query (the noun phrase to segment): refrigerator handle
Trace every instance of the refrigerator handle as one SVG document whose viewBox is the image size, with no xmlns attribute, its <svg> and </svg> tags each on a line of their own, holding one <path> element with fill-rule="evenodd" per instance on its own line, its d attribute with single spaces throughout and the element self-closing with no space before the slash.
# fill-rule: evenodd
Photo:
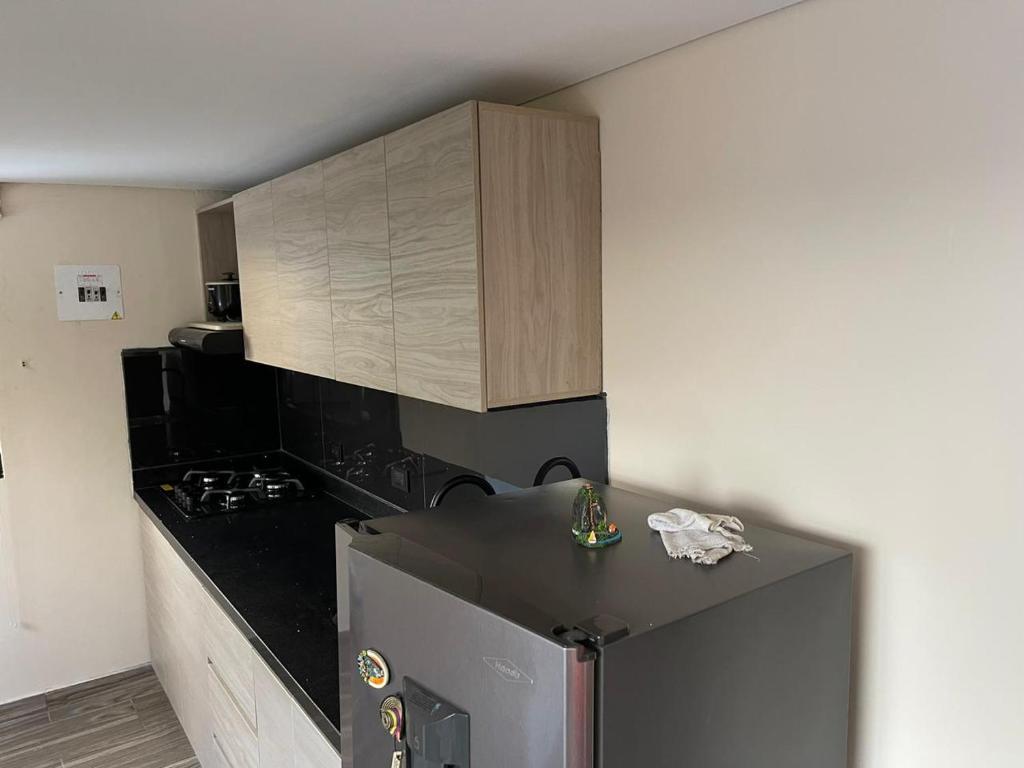
<svg viewBox="0 0 1024 768">
<path fill-rule="evenodd" d="M 570 628 L 562 626 L 555 628 L 554 634 L 562 639 L 586 648 L 598 649 L 629 635 L 629 624 L 617 617 L 604 614 L 599 614 L 579 622 Z"/>
</svg>

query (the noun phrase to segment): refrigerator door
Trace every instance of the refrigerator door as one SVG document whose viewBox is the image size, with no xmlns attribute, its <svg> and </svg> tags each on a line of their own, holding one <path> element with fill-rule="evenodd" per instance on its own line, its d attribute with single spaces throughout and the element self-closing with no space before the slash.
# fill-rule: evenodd
<svg viewBox="0 0 1024 768">
<path fill-rule="evenodd" d="M 347 554 L 350 638 L 349 658 L 341 658 L 342 669 L 351 668 L 348 702 L 352 718 L 352 768 L 378 768 L 389 764 L 397 748 L 406 749 L 404 767 L 413 768 L 439 766 L 493 768 L 588 768 L 592 765 L 594 666 L 593 654 L 553 637 L 544 637 L 477 605 L 484 583 L 474 572 L 393 534 L 357 537 Z M 405 697 L 404 743 L 399 745 L 381 722 L 381 705 L 388 696 Z M 387 674 L 372 681 L 378 688 L 360 679 L 355 655 L 362 651 L 374 651 L 373 657 L 383 659 Z M 468 753 L 462 740 L 468 730 Z"/>
</svg>

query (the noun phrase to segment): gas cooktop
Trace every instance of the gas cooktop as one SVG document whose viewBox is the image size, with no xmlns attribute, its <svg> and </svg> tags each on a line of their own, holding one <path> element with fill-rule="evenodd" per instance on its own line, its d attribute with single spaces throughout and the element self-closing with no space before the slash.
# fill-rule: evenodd
<svg viewBox="0 0 1024 768">
<path fill-rule="evenodd" d="M 240 511 L 273 503 L 303 498 L 308 494 L 305 484 L 289 471 L 280 466 L 260 466 L 258 464 L 241 468 L 211 467 L 187 470 L 178 482 L 160 486 L 177 508 L 186 517 L 192 519 Z"/>
</svg>

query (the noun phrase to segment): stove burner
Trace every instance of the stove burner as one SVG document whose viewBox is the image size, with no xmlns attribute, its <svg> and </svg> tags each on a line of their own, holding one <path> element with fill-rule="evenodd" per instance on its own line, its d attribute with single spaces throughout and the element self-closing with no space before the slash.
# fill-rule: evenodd
<svg viewBox="0 0 1024 768">
<path fill-rule="evenodd" d="M 188 470 L 179 483 L 173 486 L 169 492 L 178 507 L 186 517 L 200 517 L 243 510 L 271 502 L 299 498 L 305 495 L 305 488 L 301 481 L 282 468 L 239 470 Z"/>
<path fill-rule="evenodd" d="M 189 470 L 185 475 L 182 481 L 185 484 L 191 484 L 207 490 L 217 488 L 223 488 L 228 486 L 234 473 L 228 470 L 220 471 L 198 470 Z"/>
</svg>

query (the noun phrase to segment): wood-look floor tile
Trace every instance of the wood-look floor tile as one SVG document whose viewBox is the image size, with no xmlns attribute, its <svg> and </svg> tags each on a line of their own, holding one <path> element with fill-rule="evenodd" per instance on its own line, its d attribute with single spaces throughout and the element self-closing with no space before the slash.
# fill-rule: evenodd
<svg viewBox="0 0 1024 768">
<path fill-rule="evenodd" d="M 16 702 L 0 707 L 0 768 L 201 768 L 164 692 L 151 669 L 146 667 Z"/>
<path fill-rule="evenodd" d="M 164 691 L 162 689 L 133 698 L 132 702 L 146 729 L 158 728 L 168 723 L 179 723 L 170 702 Z"/>
<path fill-rule="evenodd" d="M 0 722 L 0 741 L 6 735 L 18 729 L 27 728 L 48 723 L 50 722 L 48 711 L 42 710 L 25 714 L 19 717 Z"/>
<path fill-rule="evenodd" d="M 42 763 L 68 758 L 73 758 L 96 750 L 97 745 L 131 737 L 143 730 L 142 723 L 132 704 L 128 702 L 74 717 L 13 729 L 0 733 L 0 768 L 7 768 L 6 761 L 33 755 Z"/>
<path fill-rule="evenodd" d="M 0 756 L 0 768 L 63 768 L 59 759 L 43 757 L 36 753 L 31 752 L 17 756 L 4 758 Z"/>
<path fill-rule="evenodd" d="M 159 682 L 151 667 L 146 666 L 73 686 L 46 695 L 46 704 L 52 720 L 58 720 L 79 715 L 91 711 L 105 708 L 113 705 L 126 703 L 134 697 L 160 690 Z"/>
<path fill-rule="evenodd" d="M 5 704 L 0 705 L 0 726 L 9 721 L 19 719 L 25 716 L 40 712 L 46 710 L 46 698 L 44 693 L 38 695 L 29 697 Z"/>
<path fill-rule="evenodd" d="M 64 768 L 165 768 L 186 763 L 194 757 L 194 752 L 184 733 L 176 721 L 156 730 L 144 730 L 132 737 L 104 745 L 92 752 L 73 759 L 64 758 L 63 763 Z"/>
</svg>

